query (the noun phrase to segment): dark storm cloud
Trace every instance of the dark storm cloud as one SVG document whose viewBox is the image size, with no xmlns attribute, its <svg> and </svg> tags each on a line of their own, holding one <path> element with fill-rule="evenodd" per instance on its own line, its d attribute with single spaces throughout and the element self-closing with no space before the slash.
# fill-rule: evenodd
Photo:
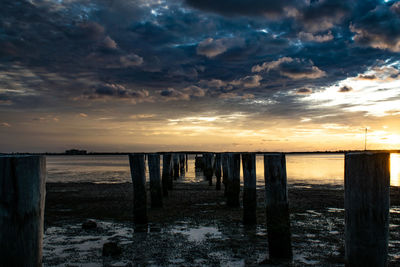
<svg viewBox="0 0 400 267">
<path fill-rule="evenodd" d="M 397 53 L 398 37 L 399 3 L 384 4 L 373 1 L 341 1 L 337 0 L 313 1 L 209 1 L 205 0 L 167 1 L 80 0 L 68 1 L 13 1 L 5 0 L 0 3 L 0 63 L 9 64 L 0 69 L 2 84 L 0 89 L 30 91 L 31 96 L 0 92 L 4 99 L 0 99 L 0 107 L 25 108 L 37 107 L 52 109 L 72 109 L 80 105 L 85 109 L 104 107 L 117 110 L 125 105 L 156 102 L 155 110 L 198 108 L 199 112 L 222 109 L 233 110 L 238 106 L 243 111 L 253 111 L 250 105 L 232 105 L 247 101 L 254 101 L 267 106 L 277 103 L 273 108 L 265 111 L 286 114 L 306 108 L 308 103 L 295 101 L 305 88 L 324 88 L 349 77 L 356 77 L 372 67 L 388 59 L 392 62 L 400 59 Z M 179 101 L 188 105 L 183 107 L 172 105 L 170 101 Z M 221 99 L 228 101 L 229 106 L 223 106 Z M 19 70 L 10 66 L 22 66 Z M 119 101 L 117 106 L 112 101 Z"/>
<path fill-rule="evenodd" d="M 354 40 L 356 43 L 361 45 L 381 49 L 386 49 L 395 52 L 400 52 L 400 23 L 399 2 L 395 2 L 392 6 L 386 5 L 382 5 L 378 6 L 361 17 L 352 22 L 350 26 L 351 31 L 355 33 Z"/>
<path fill-rule="evenodd" d="M 163 98 L 168 101 L 171 100 L 189 100 L 190 97 L 189 94 L 181 92 L 173 88 L 169 88 L 159 92 L 159 95 Z"/>
<path fill-rule="evenodd" d="M 114 84 L 104 83 L 106 84 L 101 84 L 94 88 L 93 92 L 87 92 L 83 95 L 90 99 L 99 99 L 113 97 L 111 98 L 129 99 L 140 102 L 147 101 L 151 101 L 148 90 L 143 89 L 141 90 L 129 89 L 122 85 L 118 84 Z"/>
<path fill-rule="evenodd" d="M 188 4 L 196 8 L 202 9 L 202 10 L 214 12 L 226 15 L 235 15 L 258 16 L 277 16 L 283 14 L 286 8 L 295 7 L 300 1 L 288 0 L 290 1 L 282 1 L 268 0 L 264 1 L 252 0 L 248 1 L 234 0 L 219 1 L 207 0 L 185 0 Z"/>
</svg>

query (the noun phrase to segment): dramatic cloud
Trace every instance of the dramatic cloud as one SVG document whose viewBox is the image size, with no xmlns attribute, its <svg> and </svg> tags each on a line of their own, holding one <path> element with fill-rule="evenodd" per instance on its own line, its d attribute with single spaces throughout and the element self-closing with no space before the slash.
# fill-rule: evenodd
<svg viewBox="0 0 400 267">
<path fill-rule="evenodd" d="M 300 95 L 307 95 L 312 93 L 312 90 L 308 88 L 301 88 L 297 90 L 296 93 Z"/>
<path fill-rule="evenodd" d="M 254 75 L 250 76 L 247 76 L 242 78 L 238 80 L 233 80 L 235 81 L 230 82 L 230 84 L 235 86 L 247 88 L 251 88 L 260 86 L 260 81 L 263 79 L 262 76 L 258 75 Z"/>
<path fill-rule="evenodd" d="M 324 0 L 320 1 L 310 1 L 310 4 L 304 6 L 293 15 L 303 26 L 308 32 L 314 33 L 324 31 L 331 29 L 342 22 L 346 16 L 350 16 L 353 1 L 331 0 Z"/>
<path fill-rule="evenodd" d="M 325 34 L 315 35 L 311 33 L 305 32 L 300 32 L 299 34 L 299 38 L 304 41 L 321 42 L 326 42 L 330 41 L 334 38 L 330 30 L 329 32 Z"/>
<path fill-rule="evenodd" d="M 348 86 L 347 86 L 346 85 L 341 87 L 340 88 L 338 92 L 344 93 L 352 91 L 354 89 L 352 87 Z"/>
<path fill-rule="evenodd" d="M 293 79 L 302 79 L 306 78 L 310 79 L 314 79 L 321 78 L 327 74 L 316 66 L 314 66 L 311 60 L 305 61 L 307 60 L 296 58 L 295 59 L 288 57 L 283 57 L 276 61 L 269 62 L 265 62 L 261 65 L 257 65 L 252 67 L 252 72 L 258 72 L 267 71 L 265 72 L 273 71 L 277 71 L 283 76 Z"/>
<path fill-rule="evenodd" d="M 283 57 L 275 61 L 269 62 L 265 62 L 261 65 L 257 65 L 252 67 L 252 72 L 256 72 L 267 71 L 267 72 L 271 70 L 279 68 L 280 65 L 284 63 L 289 63 L 293 62 L 293 59 L 289 57 Z"/>
<path fill-rule="evenodd" d="M 358 129 L 368 125 L 385 125 L 397 130 L 400 101 L 398 93 L 400 78 L 400 1 L 327 0 L 251 1 L 230 0 L 222 1 L 200 0 L 127 1 L 81 0 L 59 1 L 25 0 L 18 1 L 4 0 L 0 4 L 0 110 L 3 122 L 11 123 L 12 127 L 2 126 L 0 133 L 0 147 L 12 150 L 34 144 L 47 144 L 61 151 L 66 144 L 58 144 L 60 139 L 75 144 L 80 142 L 93 144 L 93 134 L 106 127 L 108 140 L 98 140 L 98 144 L 111 142 L 110 147 L 115 148 L 118 142 L 128 143 L 137 139 L 137 145 L 130 148 L 159 149 L 159 144 L 168 144 L 175 149 L 182 144 L 170 144 L 181 135 L 190 149 L 211 141 L 220 144 L 220 136 L 236 136 L 220 146 L 221 150 L 230 148 L 232 143 L 251 142 L 258 145 L 263 144 L 262 140 L 291 140 L 296 148 L 305 135 L 294 136 L 301 130 L 323 135 L 339 126 L 343 129 Z M 183 112 L 190 118 L 201 117 L 202 127 L 193 128 L 188 125 L 173 125 Z M 81 129 L 87 138 L 70 139 L 69 129 Z M 230 117 L 222 123 L 212 119 Z M 232 116 L 228 114 L 241 114 L 246 116 Z M 197 140 L 202 135 L 206 141 Z M 36 140 L 37 135 L 45 141 Z M 141 129 L 149 129 L 145 134 Z"/>
<path fill-rule="evenodd" d="M 350 25 L 350 30 L 355 33 L 354 40 L 357 43 L 364 46 L 368 46 L 379 49 L 386 49 L 395 52 L 400 52 L 400 17 L 398 11 L 399 4 L 395 3 L 390 9 L 388 6 L 378 6 Z"/>
<path fill-rule="evenodd" d="M 164 98 L 166 101 L 175 100 L 188 100 L 190 99 L 190 95 L 182 92 L 173 88 L 169 88 L 159 92 L 160 96 Z"/>
<path fill-rule="evenodd" d="M 215 40 L 212 38 L 208 38 L 199 43 L 197 47 L 197 54 L 206 56 L 210 58 L 212 58 L 227 51 L 229 49 L 235 47 L 240 47 L 244 45 L 244 43 L 243 39 L 239 38 L 223 38 Z"/>
<path fill-rule="evenodd" d="M 201 97 L 205 96 L 205 90 L 197 86 L 191 86 L 186 88 L 185 87 L 184 92 L 185 92 L 190 95 L 193 96 L 197 97 Z"/>
<path fill-rule="evenodd" d="M 371 74 L 365 75 L 362 74 L 358 75 L 357 79 L 364 80 L 373 80 L 377 79 L 377 76 L 375 74 Z"/>
<path fill-rule="evenodd" d="M 218 1 L 208 0 L 186 0 L 187 3 L 192 6 L 203 10 L 210 11 L 227 15 L 246 15 L 250 16 L 254 15 L 259 16 L 270 16 L 274 17 L 280 15 L 284 13 L 285 9 L 295 6 L 296 2 L 291 0 L 287 1 L 279 1 L 269 0 L 263 1 L 251 0 L 247 1 L 233 0 Z"/>
<path fill-rule="evenodd" d="M 140 90 L 127 89 L 124 85 L 116 84 L 104 83 L 106 84 L 101 84 L 95 87 L 94 91 L 89 92 L 85 92 L 84 97 L 88 99 L 92 99 L 92 100 L 109 98 L 122 99 L 128 99 L 135 103 L 140 102 L 147 101 L 151 103 L 152 99 L 149 94 L 149 91 L 144 89 Z"/>
<path fill-rule="evenodd" d="M 143 62 L 143 58 L 135 54 L 128 54 L 120 57 L 120 62 L 123 67 L 127 67 L 138 66 L 142 64 Z"/>
</svg>

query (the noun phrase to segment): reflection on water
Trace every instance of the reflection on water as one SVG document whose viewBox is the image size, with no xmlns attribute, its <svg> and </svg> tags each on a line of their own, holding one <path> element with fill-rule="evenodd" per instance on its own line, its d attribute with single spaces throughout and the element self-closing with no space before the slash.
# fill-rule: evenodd
<svg viewBox="0 0 400 267">
<path fill-rule="evenodd" d="M 129 163 L 127 155 L 118 155 L 116 156 L 47 156 L 48 181 L 53 182 L 85 182 L 108 183 L 131 182 Z M 344 181 L 344 154 L 297 154 L 295 155 L 286 155 L 287 176 L 289 184 L 301 183 L 312 184 L 324 184 L 343 185 Z M 391 185 L 400 186 L 400 154 L 391 154 Z M 188 162 L 188 171 L 182 181 L 185 182 L 200 182 L 204 181 L 203 176 L 195 173 L 194 159 L 195 155 L 190 155 Z M 257 155 L 256 160 L 256 164 L 257 186 L 264 186 L 264 174 L 263 155 Z"/>
<path fill-rule="evenodd" d="M 287 155 L 286 160 L 288 183 L 300 183 L 323 184 L 327 184 L 342 185 L 344 182 L 344 154 L 304 154 L 302 155 Z"/>
</svg>

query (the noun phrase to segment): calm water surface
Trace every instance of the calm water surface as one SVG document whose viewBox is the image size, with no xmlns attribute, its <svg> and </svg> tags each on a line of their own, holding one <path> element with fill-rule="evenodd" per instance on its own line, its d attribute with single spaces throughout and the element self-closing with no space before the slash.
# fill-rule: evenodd
<svg viewBox="0 0 400 267">
<path fill-rule="evenodd" d="M 129 163 L 127 155 L 120 155 L 116 156 L 47 156 L 48 182 L 83 182 L 110 183 L 131 182 Z M 343 185 L 344 177 L 344 154 L 305 154 L 303 155 L 286 155 L 287 175 L 289 184 L 296 184 L 300 183 L 311 184 L 320 184 Z M 400 186 L 400 154 L 391 154 L 391 185 Z M 205 179 L 200 174 L 196 174 L 194 170 L 194 156 L 189 156 L 188 165 L 189 170 L 182 180 L 185 182 L 200 182 Z M 263 155 L 257 155 L 256 162 L 257 183 L 260 187 L 264 185 L 264 178 Z"/>
</svg>

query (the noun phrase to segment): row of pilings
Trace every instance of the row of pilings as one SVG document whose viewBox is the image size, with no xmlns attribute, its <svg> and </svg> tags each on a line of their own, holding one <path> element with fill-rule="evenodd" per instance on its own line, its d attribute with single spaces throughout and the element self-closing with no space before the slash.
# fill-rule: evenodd
<svg viewBox="0 0 400 267">
<path fill-rule="evenodd" d="M 346 266 L 386 266 L 388 250 L 390 171 L 389 153 L 376 153 L 362 152 L 345 154 L 345 254 Z M 44 156 L 7 156 L 0 156 L 0 266 L 41 266 L 42 258 L 43 225 L 45 198 L 46 163 Z M 270 258 L 291 260 L 292 255 L 285 156 L 284 154 L 264 154 L 264 167 L 266 194 L 267 229 Z M 243 173 L 243 224 L 256 224 L 256 182 L 255 153 L 204 153 L 204 174 L 211 185 L 213 174 L 217 177 L 216 188 L 220 190 L 222 175 L 228 206 L 239 207 L 240 177 L 240 158 L 242 159 Z M 173 180 L 187 170 L 187 155 L 176 153 L 163 154 L 162 172 L 160 164 L 160 154 L 147 154 L 149 167 L 151 202 L 152 207 L 162 207 L 162 199 L 173 186 Z M 139 228 L 147 224 L 147 202 L 145 180 L 145 154 L 131 154 L 129 158 L 134 192 L 134 217 L 135 227 Z"/>
</svg>

